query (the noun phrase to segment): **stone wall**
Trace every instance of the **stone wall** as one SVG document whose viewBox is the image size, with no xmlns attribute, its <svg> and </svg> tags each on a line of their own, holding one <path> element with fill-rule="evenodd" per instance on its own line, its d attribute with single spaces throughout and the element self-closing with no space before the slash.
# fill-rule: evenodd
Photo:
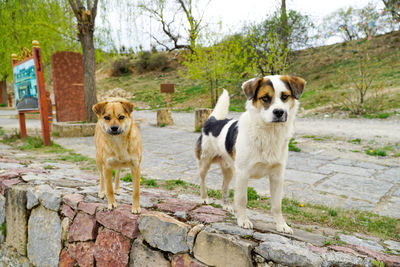
<svg viewBox="0 0 400 267">
<path fill-rule="evenodd" d="M 157 189 L 141 188 L 141 215 L 131 214 L 130 198 L 130 183 L 121 182 L 121 195 L 117 197 L 119 206 L 111 211 L 106 209 L 106 201 L 97 197 L 97 178 L 77 172 L 67 178 L 64 166 L 58 164 L 52 172 L 35 165 L 28 168 L 20 162 L 10 159 L 0 158 L 1 171 L 0 176 L 0 266 L 99 266 L 138 266 L 142 267 L 167 266 L 183 267 L 222 266 L 264 266 L 373 266 L 372 258 L 385 262 L 387 266 L 400 266 L 400 258 L 357 246 L 323 246 L 322 240 L 303 239 L 309 233 L 296 230 L 294 236 L 277 235 L 272 228 L 255 223 L 256 230 L 243 229 L 235 225 L 232 216 L 220 208 L 198 204 L 193 197 L 179 199 L 170 193 Z"/>
<path fill-rule="evenodd" d="M 83 121 L 86 119 L 86 115 L 84 101 L 83 74 L 83 61 L 81 53 L 71 52 L 57 52 L 51 56 L 52 64 L 52 72 L 54 93 L 56 110 L 56 116 L 57 122 L 78 121 Z"/>
</svg>

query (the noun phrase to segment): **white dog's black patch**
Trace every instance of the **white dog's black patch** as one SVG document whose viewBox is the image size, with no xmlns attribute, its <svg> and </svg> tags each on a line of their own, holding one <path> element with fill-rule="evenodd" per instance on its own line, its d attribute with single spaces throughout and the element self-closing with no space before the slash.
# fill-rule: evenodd
<svg viewBox="0 0 400 267">
<path fill-rule="evenodd" d="M 235 121 L 235 122 L 231 124 L 228 130 L 225 141 L 225 148 L 228 153 L 232 156 L 233 155 L 234 145 L 235 147 L 238 131 L 238 127 L 237 125 L 238 121 Z"/>
<path fill-rule="evenodd" d="M 228 119 L 218 120 L 213 116 L 211 116 L 205 123 L 203 127 L 203 132 L 207 135 L 209 135 L 211 131 L 211 133 L 214 137 L 218 137 L 223 127 L 233 119 Z"/>
</svg>

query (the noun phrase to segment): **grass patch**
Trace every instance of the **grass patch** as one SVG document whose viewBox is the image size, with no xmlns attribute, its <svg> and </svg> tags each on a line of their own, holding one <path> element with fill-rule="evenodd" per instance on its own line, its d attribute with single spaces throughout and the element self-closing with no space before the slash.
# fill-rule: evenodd
<svg viewBox="0 0 400 267">
<path fill-rule="evenodd" d="M 357 144 L 361 144 L 361 139 L 359 138 L 355 138 L 357 139 L 352 139 L 347 141 L 348 143 Z"/>
<path fill-rule="evenodd" d="M 78 162 L 85 161 L 89 160 L 89 158 L 80 154 L 74 153 L 75 152 L 71 152 L 68 154 L 60 157 L 60 160 L 72 162 Z"/>
<path fill-rule="evenodd" d="M 213 203 L 209 203 L 209 205 L 215 208 L 222 208 L 222 205 L 212 202 Z"/>
<path fill-rule="evenodd" d="M 0 227 L 0 231 L 4 238 L 5 236 L 6 238 L 6 224 L 7 223 L 3 222 Z"/>
<path fill-rule="evenodd" d="M 390 114 L 386 112 L 382 112 L 384 113 L 374 113 L 370 114 L 364 113 L 361 115 L 365 118 L 372 119 L 377 118 L 381 119 L 385 119 L 391 116 L 390 115 Z"/>
<path fill-rule="evenodd" d="M 159 185 L 155 179 L 147 179 L 143 177 L 141 177 L 141 184 L 149 187 L 159 187 Z"/>
<path fill-rule="evenodd" d="M 297 145 L 297 143 L 294 138 L 291 138 L 289 142 L 288 149 L 289 147 L 289 151 L 300 152 L 301 150 L 300 148 L 295 145 L 296 143 Z"/>
<path fill-rule="evenodd" d="M 184 188 L 187 188 L 188 187 L 188 183 L 182 180 L 178 179 L 176 180 L 167 180 L 166 183 L 166 187 L 168 190 L 172 190 L 175 189 L 176 186 L 180 186 Z"/>
<path fill-rule="evenodd" d="M 127 174 L 120 178 L 122 181 L 128 182 L 132 182 L 132 177 L 130 173 Z"/>
<path fill-rule="evenodd" d="M 380 156 L 385 157 L 387 154 L 385 150 L 383 149 L 369 149 L 364 152 L 368 155 L 375 156 Z"/>
<path fill-rule="evenodd" d="M 55 169 L 55 167 L 51 165 L 47 165 L 43 167 L 43 168 L 47 170 L 48 169 Z"/>
<path fill-rule="evenodd" d="M 4 135 L 4 131 L 3 127 L 0 127 L 0 136 L 3 136 Z"/>
</svg>

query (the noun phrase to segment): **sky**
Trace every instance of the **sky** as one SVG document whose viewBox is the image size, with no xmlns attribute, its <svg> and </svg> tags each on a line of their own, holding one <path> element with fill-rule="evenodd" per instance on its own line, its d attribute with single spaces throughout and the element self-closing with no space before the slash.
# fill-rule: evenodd
<svg viewBox="0 0 400 267">
<path fill-rule="evenodd" d="M 260 22 L 280 7 L 281 0 L 199 0 L 199 7 L 196 11 L 203 9 L 206 4 L 203 22 L 207 23 L 208 27 L 217 31 L 222 31 L 223 34 L 231 33 L 240 30 L 245 23 Z M 127 47 L 131 47 L 136 51 L 140 44 L 144 50 L 149 50 L 150 46 L 155 44 L 156 42 L 150 38 L 150 34 L 158 36 L 161 41 L 167 37 L 161 33 L 161 28 L 158 22 L 146 15 L 137 16 L 134 25 L 126 25 L 121 18 L 127 16 L 118 12 L 112 12 L 109 16 L 109 20 L 111 24 L 111 31 L 112 39 L 118 46 L 123 45 Z M 379 9 L 383 9 L 383 5 L 382 0 L 336 0 L 332 1 L 328 0 L 286 0 L 286 5 L 288 10 L 295 10 L 304 15 L 309 15 L 312 20 L 318 25 L 324 17 L 340 8 L 347 8 L 351 6 L 355 8 L 359 8 L 364 6 L 371 2 L 375 3 Z M 341 38 L 336 37 L 332 37 L 324 44 L 329 44 L 341 41 Z"/>
</svg>

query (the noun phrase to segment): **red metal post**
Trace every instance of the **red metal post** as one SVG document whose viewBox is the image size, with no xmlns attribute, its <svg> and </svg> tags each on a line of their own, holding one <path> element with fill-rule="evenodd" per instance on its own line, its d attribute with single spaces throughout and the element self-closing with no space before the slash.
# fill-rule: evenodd
<svg viewBox="0 0 400 267">
<path fill-rule="evenodd" d="M 37 83 L 38 91 L 39 103 L 40 117 L 42 129 L 43 144 L 49 147 L 50 143 L 50 127 L 48 117 L 49 111 L 48 113 L 48 108 L 44 80 L 44 74 L 41 55 L 41 52 L 38 41 L 33 41 L 32 43 L 33 47 L 32 50 L 35 63 L 35 67 Z"/>
</svg>

